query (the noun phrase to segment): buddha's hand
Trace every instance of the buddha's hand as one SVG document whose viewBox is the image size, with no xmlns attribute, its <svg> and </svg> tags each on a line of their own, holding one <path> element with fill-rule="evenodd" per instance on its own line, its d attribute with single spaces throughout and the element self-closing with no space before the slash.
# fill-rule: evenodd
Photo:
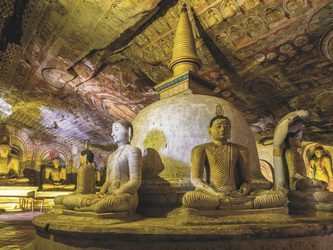
<svg viewBox="0 0 333 250">
<path fill-rule="evenodd" d="M 243 183 L 240 188 L 239 190 L 242 194 L 242 196 L 244 196 L 248 194 L 251 190 L 251 185 L 248 183 Z"/>
<path fill-rule="evenodd" d="M 243 197 L 247 195 L 250 191 L 251 189 L 251 185 L 247 184 L 249 183 L 246 183 L 242 184 L 239 190 L 233 191 L 230 193 L 230 196 L 235 197 Z"/>
<path fill-rule="evenodd" d="M 100 198 L 102 198 L 106 196 L 106 194 L 104 193 L 99 193 L 98 196 Z"/>
</svg>

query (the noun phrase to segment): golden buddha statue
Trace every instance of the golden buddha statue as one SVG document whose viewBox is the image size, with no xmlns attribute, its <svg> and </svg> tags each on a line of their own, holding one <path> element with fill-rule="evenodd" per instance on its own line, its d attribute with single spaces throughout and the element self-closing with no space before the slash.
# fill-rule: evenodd
<svg viewBox="0 0 333 250">
<path fill-rule="evenodd" d="M 9 179 L 17 178 L 19 174 L 19 159 L 13 157 L 9 155 L 11 151 L 10 138 L 7 136 L 3 136 L 2 141 L 0 145 L 0 178 Z"/>
<path fill-rule="evenodd" d="M 85 194 L 77 195 L 59 196 L 54 199 L 56 205 L 63 205 L 68 209 L 74 209 L 80 211 L 91 211 L 99 213 L 106 212 L 117 212 L 132 211 L 138 206 L 138 198 L 137 191 L 141 184 L 142 160 L 142 154 L 139 148 L 131 146 L 130 142 L 132 138 L 133 130 L 132 124 L 125 120 L 120 120 L 112 124 L 112 135 L 114 142 L 118 145 L 118 149 L 109 156 L 107 166 L 107 173 L 106 180 L 101 189 L 99 194 Z"/>
<path fill-rule="evenodd" d="M 81 152 L 80 155 L 79 162 L 80 160 L 80 167 L 78 171 L 77 180 L 77 186 L 75 192 L 74 190 L 74 194 L 95 194 L 95 169 L 93 165 L 94 156 L 93 152 L 89 149 L 88 142 L 86 142 L 86 149 Z"/>
<path fill-rule="evenodd" d="M 216 115 L 210 122 L 207 130 L 213 139 L 212 142 L 200 145 L 193 148 L 191 156 L 192 170 L 191 182 L 197 190 L 188 192 L 183 196 L 183 204 L 185 207 L 201 209 L 234 209 L 265 208 L 283 206 L 286 201 L 286 197 L 284 193 L 280 191 L 256 191 L 252 192 L 252 182 L 249 151 L 245 147 L 228 142 L 231 130 L 231 123 L 229 119 L 223 115 L 222 107 L 218 105 Z M 206 181 L 203 180 L 204 174 L 204 169 L 206 172 Z"/>
<path fill-rule="evenodd" d="M 332 166 L 330 157 L 324 155 L 324 150 L 323 146 L 317 146 L 314 151 L 315 157 L 310 160 L 310 170 L 312 173 L 312 175 L 315 179 L 323 181 L 329 184 L 333 177 L 332 170 Z"/>
<path fill-rule="evenodd" d="M 288 133 L 286 141 L 287 148 L 285 152 L 285 156 L 288 169 L 289 183 L 289 190 L 300 190 L 304 189 L 315 188 L 321 190 L 325 190 L 327 187 L 327 182 L 316 179 L 312 179 L 307 177 L 305 164 L 302 156 L 297 149 L 301 146 L 302 132 L 300 131 L 296 131 L 298 132 Z"/>
<path fill-rule="evenodd" d="M 42 188 L 45 189 L 64 189 L 71 190 L 75 188 L 75 184 L 71 184 L 67 185 L 66 182 L 66 168 L 61 167 L 61 160 L 59 156 L 55 156 L 51 161 L 53 166 L 49 166 L 44 169 L 43 183 Z"/>
<path fill-rule="evenodd" d="M 302 155 L 298 152 L 298 148 L 301 147 L 302 131 L 305 128 L 301 121 L 307 119 L 307 113 L 302 110 L 292 112 L 281 119 L 276 129 L 276 135 L 280 135 L 280 139 L 284 139 L 284 145 L 286 145 L 286 149 L 284 153 L 285 159 L 285 163 L 283 167 L 286 171 L 280 171 L 281 176 L 280 181 L 280 188 L 287 190 L 289 213 L 313 215 L 323 215 L 327 213 L 331 216 L 333 212 L 333 194 L 327 190 L 328 185 L 326 181 L 316 179 L 307 177 L 305 163 Z M 280 145 L 281 140 L 279 140 L 279 143 L 275 145 Z M 276 163 L 275 170 L 278 170 Z M 279 177 L 275 171 L 276 177 Z M 274 151 L 280 153 L 276 150 L 278 147 Z"/>
</svg>

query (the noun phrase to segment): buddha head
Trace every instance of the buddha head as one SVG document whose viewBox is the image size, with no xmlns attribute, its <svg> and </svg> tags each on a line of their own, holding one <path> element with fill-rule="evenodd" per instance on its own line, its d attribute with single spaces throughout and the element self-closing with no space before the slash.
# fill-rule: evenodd
<svg viewBox="0 0 333 250">
<path fill-rule="evenodd" d="M 4 158 L 7 158 L 11 150 L 11 148 L 9 144 L 1 144 L 0 147 L 0 156 Z"/>
<path fill-rule="evenodd" d="M 80 161 L 80 165 L 82 165 L 86 163 L 93 163 L 94 161 L 94 155 L 92 151 L 88 149 L 83 150 L 80 154 L 80 158 L 79 161 Z"/>
<path fill-rule="evenodd" d="M 54 157 L 52 161 L 52 163 L 54 167 L 54 168 L 58 169 L 60 167 L 61 163 L 61 161 L 59 157 Z"/>
<path fill-rule="evenodd" d="M 130 143 L 131 140 L 133 135 L 133 129 L 132 125 L 129 121 L 125 120 L 121 120 L 114 122 L 112 126 L 112 132 L 111 136 L 112 136 L 115 143 L 118 144 L 126 144 Z"/>
<path fill-rule="evenodd" d="M 317 158 L 321 158 L 322 157 L 324 152 L 324 148 L 322 146 L 318 146 L 316 147 L 314 152 Z"/>
<path fill-rule="evenodd" d="M 231 125 L 230 120 L 226 117 L 222 115 L 217 115 L 211 120 L 209 125 L 208 128 L 208 133 L 212 136 L 213 140 L 220 141 L 225 141 L 229 139 L 230 139 L 231 129 Z"/>
<path fill-rule="evenodd" d="M 2 141 L 0 145 L 0 156 L 4 158 L 7 158 L 10 152 L 11 152 L 10 139 L 8 136 L 3 136 Z"/>
</svg>

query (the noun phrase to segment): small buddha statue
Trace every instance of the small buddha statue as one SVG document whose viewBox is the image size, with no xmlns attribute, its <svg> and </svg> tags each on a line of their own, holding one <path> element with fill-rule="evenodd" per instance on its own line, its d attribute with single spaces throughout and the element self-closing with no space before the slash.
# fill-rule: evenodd
<svg viewBox="0 0 333 250">
<path fill-rule="evenodd" d="M 307 177 L 306 168 L 303 157 L 297 150 L 301 145 L 302 134 L 301 130 L 296 132 L 292 132 L 287 134 L 286 144 L 287 148 L 285 152 L 285 157 L 288 169 L 289 181 L 289 190 L 297 190 L 308 189 L 313 188 L 321 190 L 325 190 L 327 187 L 327 182 L 316 179 L 312 179 Z"/>
<path fill-rule="evenodd" d="M 315 179 L 323 181 L 329 184 L 331 179 L 333 178 L 331 161 L 330 157 L 324 155 L 324 150 L 323 146 L 317 146 L 314 151 L 315 157 L 310 160 L 310 164 L 311 164 L 310 170 L 312 173 L 312 175 Z"/>
<path fill-rule="evenodd" d="M 138 198 L 137 191 L 141 184 L 142 160 L 142 154 L 140 149 L 129 144 L 132 138 L 133 130 L 132 124 L 125 120 L 120 120 L 112 124 L 112 135 L 114 142 L 118 145 L 118 149 L 109 156 L 107 166 L 107 173 L 106 180 L 101 189 L 99 194 L 85 194 L 77 195 L 59 196 L 55 198 L 55 205 L 59 204 L 63 205 L 68 209 L 74 209 L 78 211 L 92 211 L 97 213 L 110 212 L 115 212 L 134 211 L 138 204 Z"/>
<path fill-rule="evenodd" d="M 95 169 L 93 165 L 94 155 L 92 151 L 89 148 L 88 142 L 86 142 L 86 149 L 81 152 L 80 155 L 79 161 L 80 163 L 80 167 L 78 171 L 77 178 L 77 186 L 75 192 L 74 190 L 74 194 L 95 194 Z"/>
<path fill-rule="evenodd" d="M 285 141 L 286 149 L 284 154 L 285 158 L 286 166 L 284 166 L 286 169 L 283 183 L 288 184 L 282 188 L 287 188 L 288 203 L 289 213 L 293 213 L 300 214 L 304 213 L 308 215 L 327 215 L 332 216 L 333 210 L 333 194 L 327 190 L 328 185 L 326 181 L 310 178 L 306 176 L 306 168 L 304 160 L 302 156 L 298 151 L 298 149 L 301 145 L 302 133 L 303 126 L 298 126 L 297 123 L 299 123 L 296 118 L 296 122 L 289 122 L 288 126 L 281 129 L 284 130 L 288 129 Z M 295 114 L 290 113 L 286 116 L 291 117 Z M 278 125 L 276 129 L 280 129 Z"/>
<path fill-rule="evenodd" d="M 72 184 L 68 185 L 66 183 L 66 168 L 62 168 L 61 165 L 61 160 L 59 156 L 55 156 L 52 160 L 52 166 L 49 166 L 44 169 L 43 185 L 42 186 L 43 189 L 74 189 L 76 185 Z"/>
<path fill-rule="evenodd" d="M 10 138 L 7 136 L 3 136 L 2 141 L 0 145 L 0 178 L 7 179 L 13 179 L 18 177 L 19 171 L 19 159 L 13 157 L 9 155 L 11 151 Z"/>
<path fill-rule="evenodd" d="M 191 181 L 196 190 L 188 192 L 183 196 L 183 203 L 184 207 L 200 209 L 238 209 L 263 208 L 283 206 L 286 201 L 286 197 L 284 193 L 280 191 L 268 191 L 264 192 L 256 191 L 252 192 L 252 181 L 249 151 L 245 147 L 228 142 L 231 130 L 231 123 L 229 119 L 223 115 L 222 107 L 218 104 L 216 112 L 216 116 L 209 122 L 208 131 L 213 139 L 211 143 L 202 144 L 193 148 L 191 155 L 192 171 Z M 204 169 L 206 172 L 206 181 L 203 180 L 204 174 Z"/>
<path fill-rule="evenodd" d="M 101 180 L 101 175 L 100 171 L 97 166 L 96 162 L 94 161 L 92 164 L 93 170 L 94 168 L 95 180 L 95 184 L 98 186 L 100 184 Z"/>
</svg>

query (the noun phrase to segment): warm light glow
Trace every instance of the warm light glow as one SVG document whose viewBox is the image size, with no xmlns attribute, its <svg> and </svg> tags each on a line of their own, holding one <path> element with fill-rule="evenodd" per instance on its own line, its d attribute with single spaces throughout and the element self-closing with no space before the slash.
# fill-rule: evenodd
<svg viewBox="0 0 333 250">
<path fill-rule="evenodd" d="M 37 191 L 38 187 L 14 187 L 16 186 L 8 187 L 10 186 L 5 187 L 1 186 L 3 187 L 0 187 L 0 192 L 2 197 L 10 197 L 35 196 L 35 192 Z"/>
</svg>

